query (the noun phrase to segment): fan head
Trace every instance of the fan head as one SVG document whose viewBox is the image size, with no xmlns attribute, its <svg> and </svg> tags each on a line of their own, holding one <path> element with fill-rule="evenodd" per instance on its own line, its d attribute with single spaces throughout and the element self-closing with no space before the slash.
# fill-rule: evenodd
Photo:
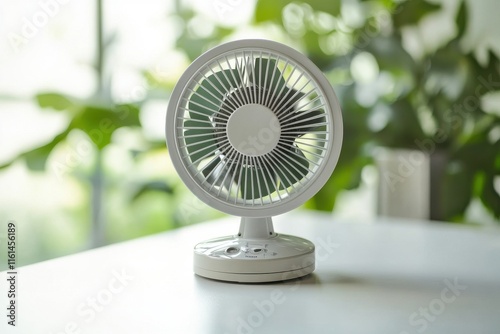
<svg viewBox="0 0 500 334">
<path fill-rule="evenodd" d="M 221 45 L 208 51 L 195 60 L 181 77 L 172 94 L 167 112 L 166 127 L 167 144 L 173 163 L 181 178 L 194 194 L 207 204 L 226 213 L 248 218 L 262 217 L 260 226 L 267 231 L 269 236 L 276 237 L 268 218 L 294 209 L 305 202 L 324 186 L 334 169 L 340 153 L 342 138 L 342 119 L 339 104 L 331 86 L 318 68 L 306 57 L 290 47 L 274 42 L 263 40 L 241 40 Z M 238 237 L 244 238 L 240 231 L 247 231 L 243 221 Z M 252 226 L 259 226 L 258 220 L 252 220 Z M 223 256 L 229 256 L 225 249 L 221 248 Z"/>
</svg>

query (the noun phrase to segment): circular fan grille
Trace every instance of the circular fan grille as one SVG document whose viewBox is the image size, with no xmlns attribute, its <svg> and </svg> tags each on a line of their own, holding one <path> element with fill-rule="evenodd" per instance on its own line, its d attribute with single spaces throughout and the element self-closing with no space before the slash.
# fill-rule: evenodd
<svg viewBox="0 0 500 334">
<path fill-rule="evenodd" d="M 228 207 L 261 210 L 265 207 L 275 207 L 291 201 L 304 192 L 321 176 L 320 188 L 326 181 L 332 172 L 340 151 L 341 131 L 340 111 L 333 90 L 316 67 L 306 58 L 294 50 L 277 43 L 266 41 L 240 41 L 226 44 L 205 53 L 190 66 L 174 90 L 167 117 L 167 140 L 174 163 L 184 181 L 192 190 L 209 204 L 229 213 L 236 213 Z M 300 205 L 317 191 L 317 186 L 314 192 L 296 202 L 294 206 Z M 326 176 L 322 172 L 326 165 L 327 170 Z"/>
</svg>

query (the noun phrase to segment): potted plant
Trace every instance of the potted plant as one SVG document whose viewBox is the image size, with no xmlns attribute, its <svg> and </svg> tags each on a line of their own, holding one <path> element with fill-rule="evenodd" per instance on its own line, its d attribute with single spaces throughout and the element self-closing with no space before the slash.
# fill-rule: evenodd
<svg viewBox="0 0 500 334">
<path fill-rule="evenodd" d="M 381 131 L 374 132 L 377 142 L 385 146 L 417 150 L 428 156 L 430 171 L 430 186 L 429 190 L 430 218 L 438 220 L 461 220 L 472 198 L 478 197 L 484 205 L 496 218 L 500 218 L 500 196 L 494 185 L 495 179 L 500 173 L 500 136 L 494 134 L 500 124 L 500 116 L 484 111 L 482 104 L 484 96 L 500 90 L 500 61 L 494 53 L 490 51 L 487 63 L 480 64 L 472 53 L 464 51 L 460 44 L 467 25 L 467 9 L 463 1 L 456 17 L 457 35 L 442 47 L 411 64 L 411 57 L 405 57 L 408 61 L 405 70 L 411 73 L 415 79 L 409 90 L 385 105 L 390 108 L 388 123 Z M 406 21 L 402 19 L 409 7 L 408 3 L 403 3 L 393 16 L 394 29 L 391 38 L 401 41 L 400 29 Z M 379 52 L 374 52 L 375 57 L 383 64 L 384 55 Z"/>
</svg>

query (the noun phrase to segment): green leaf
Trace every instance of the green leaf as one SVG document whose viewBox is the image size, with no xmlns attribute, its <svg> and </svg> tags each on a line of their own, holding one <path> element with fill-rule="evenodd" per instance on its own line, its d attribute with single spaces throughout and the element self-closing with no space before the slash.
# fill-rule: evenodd
<svg viewBox="0 0 500 334">
<path fill-rule="evenodd" d="M 424 74 L 425 88 L 429 95 L 436 95 L 442 92 L 448 98 L 452 101 L 456 101 L 466 88 L 467 82 L 470 78 L 471 67 L 465 55 L 462 53 L 458 42 L 455 41 L 448 44 L 442 48 L 436 51 L 436 53 L 429 57 L 430 69 Z"/>
<path fill-rule="evenodd" d="M 283 8 L 286 4 L 285 1 L 277 0 L 279 1 L 274 1 L 258 0 L 255 7 L 254 22 L 259 23 L 269 21 L 281 22 L 281 13 Z"/>
<path fill-rule="evenodd" d="M 14 162 L 16 160 L 10 160 L 12 161 L 7 161 L 7 162 L 0 165 L 0 170 L 10 167 Z"/>
<path fill-rule="evenodd" d="M 489 130 L 481 131 L 480 129 L 470 137 L 470 138 L 455 150 L 453 158 L 462 162 L 470 168 L 474 170 L 482 170 L 491 171 L 494 169 L 495 159 L 500 149 L 498 144 L 494 145 L 490 144 L 488 137 Z"/>
<path fill-rule="evenodd" d="M 189 110 L 195 112 L 190 112 L 190 118 L 197 119 L 208 120 L 208 117 L 217 112 L 221 105 L 223 97 L 231 88 L 235 88 L 241 86 L 242 81 L 238 71 L 235 69 L 231 70 L 226 70 L 220 71 L 211 75 L 204 79 L 191 97 L 189 104 Z"/>
<path fill-rule="evenodd" d="M 52 142 L 25 153 L 23 156 L 26 162 L 28 168 L 33 171 L 43 171 L 45 168 L 46 162 L 50 153 L 55 146 Z"/>
<path fill-rule="evenodd" d="M 268 21 L 272 21 L 276 22 L 281 23 L 282 19 L 282 14 L 283 8 L 295 1 L 291 0 L 258 0 L 256 4 L 254 18 L 254 23 L 260 23 Z M 306 3 L 311 6 L 314 10 L 328 13 L 334 16 L 338 16 L 340 14 L 341 4 L 341 0 L 332 0 L 328 1 L 322 0 L 308 0 Z"/>
<path fill-rule="evenodd" d="M 219 26 L 215 26 L 208 37 L 200 37 L 193 33 L 193 29 L 181 29 L 181 34 L 176 41 L 176 46 L 178 50 L 182 50 L 191 61 L 193 61 L 209 48 L 218 44 L 227 36 L 234 32 L 234 28 L 228 28 Z M 197 14 L 192 11 L 185 11 L 176 14 L 182 14 L 174 16 L 177 20 L 180 17 L 186 26 L 193 18 Z"/>
<path fill-rule="evenodd" d="M 169 184 L 164 181 L 151 181 L 141 185 L 140 186 L 135 192 L 132 197 L 132 201 L 136 200 L 140 197 L 147 193 L 154 192 L 165 193 L 170 195 L 174 193 L 173 189 Z"/>
<path fill-rule="evenodd" d="M 417 116 L 417 112 L 408 99 L 404 98 L 397 101 L 390 105 L 390 118 L 386 126 L 376 134 L 376 138 L 379 143 L 385 146 L 401 148 L 402 147 L 413 149 L 415 148 L 415 139 L 425 138 L 425 135 L 420 125 L 420 122 Z"/>
<path fill-rule="evenodd" d="M 186 147 L 190 156 L 191 161 L 194 162 L 202 159 L 203 158 L 211 157 L 216 147 L 216 143 L 214 135 L 214 130 L 211 124 L 207 122 L 193 120 L 189 120 L 184 123 L 184 126 L 188 128 L 192 127 L 194 129 L 189 129 L 184 132 Z"/>
<path fill-rule="evenodd" d="M 487 173 L 484 178 L 483 183 L 482 190 L 480 194 L 480 198 L 482 202 L 489 211 L 493 214 L 495 218 L 500 219 L 500 194 L 496 190 L 494 186 L 495 179 L 495 175 L 492 173 Z"/>
<path fill-rule="evenodd" d="M 24 159 L 28 168 L 33 171 L 41 171 L 45 170 L 46 166 L 46 162 L 50 154 L 55 147 L 62 141 L 66 138 L 70 131 L 70 126 L 62 132 L 57 135 L 49 142 L 43 145 L 23 153 L 19 155 L 10 161 L 0 165 L 0 170 L 8 167 L 12 164 L 19 159 Z"/>
<path fill-rule="evenodd" d="M 128 126 L 140 126 L 139 115 L 139 110 L 137 106 L 127 104 L 125 105 L 119 105 L 111 109 L 93 106 L 83 106 L 76 110 L 76 114 L 66 129 L 55 137 L 52 141 L 27 152 L 21 154 L 13 160 L 2 165 L 0 169 L 5 168 L 12 164 L 16 160 L 20 158 L 25 159 L 28 168 L 35 171 L 40 171 L 45 169 L 47 159 L 51 152 L 59 142 L 65 140 L 70 131 L 74 129 L 79 129 L 85 132 L 100 150 L 110 143 L 112 134 L 117 128 Z M 55 104 L 62 108 L 63 104 Z M 42 101 L 47 101 L 44 97 Z M 55 106 L 50 103 L 50 107 Z M 48 103 L 43 105 L 49 106 Z"/>
<path fill-rule="evenodd" d="M 324 39 L 325 35 L 319 35 L 311 28 L 312 24 L 311 11 L 324 12 L 336 17 L 340 16 L 341 6 L 341 0 L 311 0 L 300 3 L 300 6 L 304 11 L 304 15 L 303 22 L 306 27 L 305 34 L 301 39 L 302 44 L 304 45 L 307 56 L 322 70 L 328 68 L 332 60 L 331 55 L 325 54 L 320 44 L 320 39 Z M 296 1 L 290 0 L 258 0 L 256 4 L 254 18 L 254 23 L 274 22 L 283 26 L 283 9 L 291 3 L 296 3 Z"/>
<path fill-rule="evenodd" d="M 309 162 L 306 158 L 301 150 L 294 146 L 293 147 L 287 148 L 280 152 L 280 163 L 278 163 L 276 167 L 277 174 L 280 180 L 280 189 L 287 188 L 303 179 L 308 173 Z"/>
<path fill-rule="evenodd" d="M 308 0 L 306 3 L 310 5 L 315 11 L 320 11 L 328 13 L 332 15 L 332 16 L 336 16 L 340 15 L 342 1 L 340 0 L 332 0 L 328 1 L 322 0 Z"/>
<path fill-rule="evenodd" d="M 499 156 L 500 148 L 500 141 L 491 144 L 488 134 L 495 127 L 494 118 L 488 117 L 483 117 L 480 121 L 476 122 L 475 127 L 472 133 L 453 153 L 452 157 L 453 161 L 447 165 L 450 166 L 442 186 L 445 192 L 442 200 L 445 205 L 445 219 L 450 220 L 462 216 L 473 194 L 479 197 L 487 209 L 495 215 L 499 213 L 499 196 L 494 187 L 494 176 L 500 174 L 500 169 L 497 165 L 500 160 Z"/>
<path fill-rule="evenodd" d="M 324 71 L 332 67 L 332 62 L 334 62 L 331 55 L 325 54 L 324 50 L 321 46 L 320 39 L 325 37 L 312 30 L 306 30 L 306 31 L 301 41 L 304 43 L 306 53 L 308 57 L 320 70 Z"/>
<path fill-rule="evenodd" d="M 43 108 L 51 108 L 60 111 L 66 110 L 73 106 L 74 104 L 69 98 L 63 95 L 56 93 L 44 93 L 36 95 L 36 99 L 39 106 Z"/>
<path fill-rule="evenodd" d="M 478 63 L 473 54 L 469 54 L 468 57 L 472 65 L 474 71 L 469 79 L 469 86 L 467 92 L 468 94 L 473 95 L 479 94 L 481 96 L 487 93 L 500 91 L 500 61 L 496 54 L 491 50 L 488 51 L 488 63 L 484 66 Z"/>
<path fill-rule="evenodd" d="M 402 76 L 414 76 L 416 72 L 416 63 L 408 52 L 404 49 L 400 40 L 395 37 L 387 37 L 377 36 L 370 41 L 363 49 L 372 54 L 376 59 L 380 70 L 391 72 L 395 76 L 401 77 Z M 361 40 L 361 43 L 366 43 L 365 41 Z"/>
<path fill-rule="evenodd" d="M 111 142 L 112 135 L 116 129 L 123 127 L 140 126 L 139 114 L 139 110 L 137 106 L 129 104 L 125 104 L 123 105 L 118 105 L 114 108 L 110 108 L 99 106 L 84 106 L 78 114 L 73 119 L 70 125 L 70 128 L 80 129 L 86 133 L 99 150 L 101 150 Z"/>
<path fill-rule="evenodd" d="M 401 3 L 396 9 L 393 18 L 394 25 L 399 28 L 400 28 L 406 25 L 414 25 L 418 24 L 421 19 L 427 15 L 442 8 L 441 5 L 430 3 L 424 0 L 409 0 Z"/>
<path fill-rule="evenodd" d="M 263 58 L 259 58 L 255 61 L 254 72 L 255 79 L 254 81 L 251 74 L 250 80 L 259 87 L 263 87 L 268 90 L 270 95 L 274 92 L 280 92 L 283 86 L 285 86 L 285 81 L 280 70 L 278 68 L 275 60 L 271 60 Z"/>
<path fill-rule="evenodd" d="M 443 192 L 441 200 L 444 220 L 451 221 L 460 218 L 464 213 L 472 198 L 474 178 L 474 173 L 462 165 L 450 163 L 445 175 L 442 185 Z"/>
<path fill-rule="evenodd" d="M 59 143 L 66 138 L 69 132 L 69 128 L 64 131 L 53 138 L 55 139 L 44 145 L 22 154 L 19 156 L 25 159 L 28 168 L 33 171 L 41 171 L 45 170 L 47 160 L 50 154 L 55 147 Z"/>
<path fill-rule="evenodd" d="M 462 0 L 462 2 L 459 8 L 456 19 L 457 28 L 458 32 L 457 37 L 460 38 L 464 35 L 467 28 L 468 11 L 467 9 L 466 0 Z"/>
<path fill-rule="evenodd" d="M 257 199 L 268 195 L 276 191 L 274 184 L 277 182 L 274 179 L 274 175 L 270 175 L 265 169 L 258 168 L 253 166 L 250 167 L 242 168 L 242 172 L 240 185 L 239 185 L 241 193 L 242 198 L 251 199 Z M 268 168 L 270 173 L 272 171 Z"/>
<path fill-rule="evenodd" d="M 436 128 L 434 135 L 440 136 L 438 146 L 442 148 L 448 147 L 453 144 L 454 141 L 462 135 L 465 124 L 464 120 L 458 116 L 451 118 L 450 115 L 450 111 L 456 102 L 451 101 L 443 92 L 440 92 L 434 96 L 430 95 L 427 101 L 427 105 L 432 112 L 432 116 L 435 120 Z"/>
<path fill-rule="evenodd" d="M 335 171 L 330 177 L 326 184 L 306 203 L 306 208 L 311 209 L 331 212 L 333 210 L 337 195 L 343 191 L 357 188 L 361 182 L 361 172 L 366 163 L 361 163 L 362 159 L 358 158 L 354 161 L 351 161 L 347 163 L 342 162 L 346 160 L 341 155 L 340 159 L 335 169 Z"/>
</svg>

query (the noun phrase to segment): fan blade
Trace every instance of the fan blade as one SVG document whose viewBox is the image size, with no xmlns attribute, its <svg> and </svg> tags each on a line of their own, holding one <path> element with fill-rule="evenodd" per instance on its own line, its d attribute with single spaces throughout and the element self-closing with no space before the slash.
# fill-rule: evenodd
<svg viewBox="0 0 500 334">
<path fill-rule="evenodd" d="M 215 148 L 216 143 L 214 135 L 214 130 L 211 124 L 207 122 L 193 120 L 189 120 L 184 122 L 184 127 L 188 128 L 184 133 L 186 146 L 188 152 L 190 156 L 191 161 L 194 162 L 213 152 Z"/>
<path fill-rule="evenodd" d="M 202 172 L 205 177 L 207 177 L 209 174 L 208 180 L 210 183 L 214 183 L 213 182 L 217 176 L 215 171 L 214 170 L 218 167 L 221 160 L 220 157 L 217 157 L 205 166 L 203 168 Z"/>
<path fill-rule="evenodd" d="M 204 119 L 209 117 L 219 110 L 223 100 L 223 96 L 232 89 L 241 86 L 242 81 L 238 71 L 235 69 L 226 69 L 228 70 L 223 70 L 209 76 L 201 82 L 200 86 L 195 91 L 190 98 L 189 107 L 190 111 L 195 111 L 190 113 L 191 118 L 196 119 Z"/>
<path fill-rule="evenodd" d="M 229 190 L 231 185 L 230 178 L 224 179 L 226 173 L 229 173 L 229 170 L 225 164 L 221 164 L 222 159 L 219 157 L 217 157 L 210 162 L 210 163 L 203 167 L 202 173 L 207 178 L 207 182 L 216 186 L 220 186 L 224 182 L 225 188 Z"/>
<path fill-rule="evenodd" d="M 308 173 L 309 163 L 307 159 L 301 150 L 294 146 L 293 147 L 285 148 L 285 152 L 282 152 L 280 158 L 282 162 L 277 169 L 277 173 L 280 180 L 280 189 L 287 188 L 303 179 Z M 296 153 L 287 155 L 286 150 Z M 300 157 L 296 156 L 299 155 Z"/>
<path fill-rule="evenodd" d="M 252 80 L 255 85 L 262 87 L 269 91 L 269 94 L 273 94 L 273 91 L 277 95 L 285 84 L 285 81 L 280 70 L 279 69 L 275 60 L 263 58 L 259 58 L 255 60 L 254 71 L 255 80 Z"/>
<path fill-rule="evenodd" d="M 282 114 L 285 115 L 290 113 L 294 108 L 297 103 L 305 94 L 294 89 L 290 89 L 286 88 L 277 99 L 278 104 L 275 104 L 276 113 L 280 115 Z"/>
<path fill-rule="evenodd" d="M 297 137 L 299 137 L 309 132 L 317 130 L 326 120 L 322 109 L 302 111 L 287 114 L 282 121 L 282 133 L 290 132 L 294 132 Z"/>
<path fill-rule="evenodd" d="M 269 175 L 266 170 L 253 166 L 249 167 L 242 167 L 241 183 L 239 187 L 241 192 L 242 198 L 251 199 L 257 199 L 268 195 L 276 191 L 276 187 L 274 185 L 273 177 Z M 252 191 L 252 184 L 253 186 L 253 194 Z"/>
</svg>

